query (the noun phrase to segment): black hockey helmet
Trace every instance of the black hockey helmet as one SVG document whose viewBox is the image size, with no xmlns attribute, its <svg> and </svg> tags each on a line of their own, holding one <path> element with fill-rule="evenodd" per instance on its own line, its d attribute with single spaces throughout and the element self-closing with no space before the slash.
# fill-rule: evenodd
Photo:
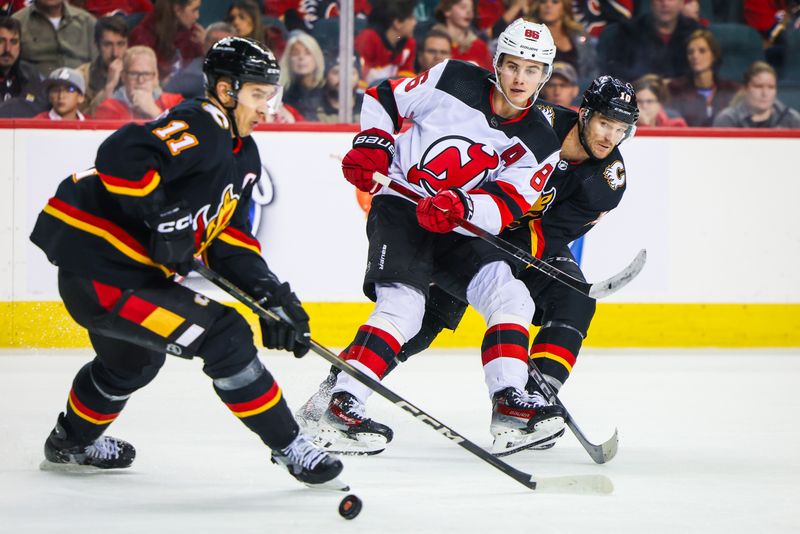
<svg viewBox="0 0 800 534">
<path fill-rule="evenodd" d="M 589 110 L 598 112 L 608 117 L 633 126 L 638 119 L 639 115 L 635 92 L 630 84 L 608 75 L 603 75 L 594 79 L 584 93 L 581 107 Z"/>
<path fill-rule="evenodd" d="M 206 90 L 213 93 L 218 80 L 223 77 L 231 79 L 234 91 L 238 91 L 243 83 L 250 82 L 278 85 L 280 76 L 280 68 L 277 60 L 271 50 L 254 40 L 240 37 L 225 37 L 214 44 L 206 54 L 203 65 L 203 69 Z"/>
</svg>

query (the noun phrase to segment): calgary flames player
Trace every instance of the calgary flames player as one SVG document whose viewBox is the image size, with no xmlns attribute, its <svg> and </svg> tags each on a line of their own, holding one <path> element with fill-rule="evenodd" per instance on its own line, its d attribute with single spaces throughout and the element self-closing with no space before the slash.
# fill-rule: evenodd
<svg viewBox="0 0 800 534">
<path fill-rule="evenodd" d="M 482 361 L 493 410 L 491 429 L 497 450 L 509 452 L 560 431 L 565 423 L 560 408 L 548 405 L 541 395 L 526 394 L 528 329 L 534 306 L 523 284 L 517 280 L 505 254 L 457 227 L 444 215 L 448 211 L 496 234 L 527 211 L 537 199 L 559 159 L 560 144 L 546 118 L 533 105 L 541 87 L 549 77 L 556 49 L 547 27 L 520 19 L 511 24 L 499 37 L 493 73 L 464 62 L 446 61 L 412 79 L 385 81 L 367 92 L 361 112 L 361 131 L 343 160 L 343 176 L 360 190 L 375 193 L 367 223 L 369 246 L 364 293 L 375 302 L 374 310 L 341 357 L 376 380 L 381 379 L 404 343 L 419 332 L 432 277 L 438 269 L 457 269 L 470 277 L 467 299 L 485 318 L 487 328 L 482 347 Z M 315 428 L 317 442 L 335 452 L 375 455 L 392 439 L 392 429 L 365 416 L 364 404 L 372 391 L 346 374 L 339 374 L 327 409 Z M 424 197 L 417 206 L 385 186 L 380 190 L 373 180 L 374 171 L 385 174 Z M 406 120 L 413 126 L 394 140 Z"/>
<path fill-rule="evenodd" d="M 262 337 L 266 347 L 290 350 L 299 357 L 308 352 L 309 318 L 287 282 L 280 283 L 261 256 L 259 243 L 248 230 L 248 200 L 262 170 L 258 150 L 249 134 L 280 100 L 279 67 L 272 52 L 251 40 L 233 37 L 216 42 L 205 57 L 206 97 L 187 101 L 151 123 L 126 125 L 106 139 L 98 149 L 94 169 L 65 179 L 39 216 L 31 238 L 58 268 L 59 291 L 67 309 L 76 322 L 88 330 L 96 356 L 75 375 L 66 407 L 45 443 L 43 468 L 124 468 L 131 465 L 136 452 L 129 443 L 103 434 L 124 408 L 131 394 L 154 379 L 168 354 L 190 359 L 199 355 L 219 397 L 239 419 L 272 449 L 272 460 L 286 467 L 293 476 L 310 485 L 337 485 L 342 464 L 301 434 L 277 383 L 258 358 L 248 323 L 237 312 L 172 281 L 174 273 L 187 274 L 197 256 L 287 319 L 279 323 L 262 323 Z"/>
</svg>

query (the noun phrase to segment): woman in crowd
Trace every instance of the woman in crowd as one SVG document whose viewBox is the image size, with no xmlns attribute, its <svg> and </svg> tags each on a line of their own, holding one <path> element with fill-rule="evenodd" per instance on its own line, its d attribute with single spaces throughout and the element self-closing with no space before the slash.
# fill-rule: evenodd
<svg viewBox="0 0 800 534">
<path fill-rule="evenodd" d="M 294 31 L 287 41 L 286 50 L 280 62 L 281 66 L 281 84 L 284 89 L 283 101 L 301 114 L 306 121 L 317 121 L 316 110 L 322 105 L 324 97 L 324 78 L 325 66 L 322 52 L 318 43 L 313 37 L 303 32 Z"/>
<path fill-rule="evenodd" d="M 233 25 L 238 36 L 253 39 L 269 47 L 268 36 L 263 25 L 260 9 L 255 0 L 231 0 L 227 14 L 226 21 Z"/>
<path fill-rule="evenodd" d="M 441 0 L 435 11 L 435 17 L 438 22 L 433 28 L 445 31 L 451 36 L 453 43 L 452 58 L 471 62 L 488 70 L 493 70 L 491 58 L 487 44 L 477 34 L 473 28 L 473 22 L 475 14 L 473 0 Z"/>
<path fill-rule="evenodd" d="M 572 9 L 572 0 L 532 0 L 530 7 L 530 16 L 535 20 L 546 25 L 550 31 L 556 44 L 557 51 L 555 60 L 571 64 L 577 71 L 579 80 L 590 80 L 597 76 L 597 57 L 582 24 L 575 20 Z"/>
<path fill-rule="evenodd" d="M 682 117 L 670 116 L 665 109 L 664 104 L 668 99 L 668 93 L 663 79 L 655 74 L 648 74 L 635 81 L 633 85 L 640 113 L 637 126 L 672 127 L 687 127 L 686 121 Z"/>
<path fill-rule="evenodd" d="M 668 87 L 671 99 L 671 105 L 686 121 L 689 126 L 711 126 L 714 118 L 721 110 L 728 106 L 739 88 L 739 83 L 719 77 L 717 70 L 722 58 L 722 49 L 714 36 L 709 30 L 699 29 L 691 34 L 687 42 L 687 56 L 690 72 L 687 76 L 674 79 L 670 82 Z"/>
<path fill-rule="evenodd" d="M 196 22 L 199 17 L 201 0 L 156 0 L 154 10 L 148 13 L 132 31 L 129 37 L 129 45 L 146 45 L 156 51 L 159 75 L 162 83 L 166 83 L 170 76 L 185 66 L 195 58 L 204 55 L 204 29 Z"/>
<path fill-rule="evenodd" d="M 713 127 L 777 128 L 800 128 L 800 112 L 788 107 L 777 99 L 776 74 L 774 68 L 764 61 L 756 61 L 745 71 L 743 89 L 734 98 L 730 106 L 722 110 L 713 121 Z"/>
</svg>

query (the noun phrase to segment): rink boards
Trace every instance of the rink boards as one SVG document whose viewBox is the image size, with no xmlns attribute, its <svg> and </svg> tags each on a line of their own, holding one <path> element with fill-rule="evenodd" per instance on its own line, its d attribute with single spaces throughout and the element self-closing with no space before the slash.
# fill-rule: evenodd
<svg viewBox="0 0 800 534">
<path fill-rule="evenodd" d="M 588 278 L 594 282 L 612 275 L 625 266 L 640 248 L 648 249 L 648 262 L 642 274 L 625 289 L 601 302 L 586 345 L 602 347 L 758 347 L 800 347 L 800 236 L 795 223 L 800 187 L 794 156 L 800 151 L 800 132 L 759 131 L 685 130 L 642 131 L 622 148 L 627 169 L 628 189 L 620 207 L 603 218 L 585 240 L 582 263 Z M 281 278 L 288 279 L 310 310 L 314 338 L 332 346 L 344 346 L 372 308 L 360 292 L 366 253 L 363 201 L 341 177 L 338 163 L 350 145 L 354 128 L 329 126 L 266 129 L 255 133 L 264 165 L 263 184 L 252 212 L 266 260 Z M 46 121 L 0 123 L 0 251 L 0 347 L 87 347 L 87 337 L 72 324 L 59 301 L 54 268 L 27 239 L 37 215 L 58 184 L 71 173 L 91 167 L 97 147 L 111 129 L 67 129 Z M 481 318 L 471 313 L 456 333 L 439 338 L 439 346 L 478 346 L 483 332 Z M 205 290 L 196 280 L 189 283 Z"/>
</svg>

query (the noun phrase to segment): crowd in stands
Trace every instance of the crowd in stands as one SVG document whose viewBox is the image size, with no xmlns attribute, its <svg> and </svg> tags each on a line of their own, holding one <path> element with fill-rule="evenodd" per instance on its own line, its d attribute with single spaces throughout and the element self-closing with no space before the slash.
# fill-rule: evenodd
<svg viewBox="0 0 800 534">
<path fill-rule="evenodd" d="M 354 117 L 356 121 L 365 89 L 384 80 L 416 75 L 449 58 L 468 61 L 491 71 L 496 36 L 519 16 L 547 25 L 558 48 L 552 75 L 539 98 L 577 110 L 582 91 L 597 74 L 610 74 L 633 84 L 641 111 L 640 126 L 704 127 L 800 127 L 800 13 L 799 0 L 355 0 L 355 62 L 347 66 L 356 82 L 353 88 Z M 268 121 L 287 123 L 302 121 L 337 122 L 339 115 L 339 2 L 335 0 L 0 0 L 0 118 L 33 118 L 57 120 L 144 120 L 153 118 L 185 99 L 203 95 L 202 60 L 212 43 L 229 35 L 245 36 L 264 43 L 274 51 L 282 66 L 283 105 Z"/>
</svg>

